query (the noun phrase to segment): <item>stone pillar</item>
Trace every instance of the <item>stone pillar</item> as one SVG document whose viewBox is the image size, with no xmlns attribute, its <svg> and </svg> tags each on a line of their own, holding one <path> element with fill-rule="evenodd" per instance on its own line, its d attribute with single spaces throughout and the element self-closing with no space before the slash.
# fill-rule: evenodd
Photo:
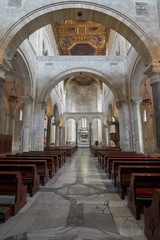
<svg viewBox="0 0 160 240">
<path fill-rule="evenodd" d="M 15 122 L 17 115 L 15 112 L 13 115 L 12 113 L 12 151 L 16 150 L 15 149 L 15 145 L 14 147 L 15 141 L 15 124 L 16 120 Z M 21 150 L 21 145 L 22 145 L 20 141 L 19 149 L 21 152 L 22 148 Z"/>
<path fill-rule="evenodd" d="M 76 145 L 78 148 L 78 122 L 76 122 Z"/>
<path fill-rule="evenodd" d="M 133 97 L 132 97 L 131 101 L 133 113 L 134 120 L 134 124 L 135 140 L 135 149 L 137 153 L 144 153 L 143 135 L 142 128 L 142 123 L 141 116 L 140 105 L 142 101 L 142 98 L 137 96 Z"/>
<path fill-rule="evenodd" d="M 156 136 L 156 140 L 157 150 L 159 154 L 160 152 L 160 72 L 156 72 L 158 73 L 154 73 L 151 77 L 151 83 L 150 81 L 152 88 L 153 99 L 154 107 L 154 112 L 155 128 Z"/>
<path fill-rule="evenodd" d="M 89 145 L 91 148 L 92 140 L 92 123 L 89 123 L 89 132 L 90 136 Z"/>
<path fill-rule="evenodd" d="M 65 126 L 63 126 L 63 139 L 62 143 L 63 141 L 63 146 L 67 145 L 66 144 L 66 140 L 65 131 Z"/>
<path fill-rule="evenodd" d="M 111 122 L 109 120 L 107 123 L 108 126 L 107 131 L 108 129 L 107 133 L 108 139 L 107 138 L 108 146 L 111 146 L 110 134 L 111 132 Z"/>
<path fill-rule="evenodd" d="M 55 146 L 59 146 L 59 125 L 60 121 L 55 121 L 56 130 L 55 137 Z"/>
<path fill-rule="evenodd" d="M 103 123 L 102 126 L 102 145 L 106 145 L 106 127 Z"/>
<path fill-rule="evenodd" d="M 66 112 L 66 90 L 64 90 L 63 93 L 63 112 Z"/>
<path fill-rule="evenodd" d="M 2 101 L 3 87 L 5 80 L 5 76 L 6 72 L 10 71 L 12 68 L 12 67 L 9 61 L 7 60 L 9 59 L 5 59 L 4 57 L 3 62 L 4 63 L 0 64 L 0 133 L 1 135 L 4 131 L 4 129 L 2 129 Z"/>
<path fill-rule="evenodd" d="M 47 145 L 46 143 L 47 147 L 50 147 L 51 131 L 51 118 L 53 117 L 49 116 L 46 118 L 48 118 L 47 123 Z"/>
<path fill-rule="evenodd" d="M 59 127 L 59 146 L 63 146 L 63 137 L 64 139 L 63 132 L 63 126 Z"/>
<path fill-rule="evenodd" d="M 34 135 L 33 133 L 34 139 L 33 150 L 35 150 L 39 151 L 44 150 L 44 118 L 45 114 L 46 102 L 43 102 L 39 100 L 35 100 L 34 115 Z"/>
<path fill-rule="evenodd" d="M 3 132 L 2 125 L 2 101 L 3 87 L 5 80 L 5 73 L 1 72 L 0 73 L 0 134 L 4 133 Z"/>
<path fill-rule="evenodd" d="M 120 148 L 124 151 L 131 151 L 130 136 L 130 122 L 129 111 L 129 107 L 127 101 L 120 101 L 122 102 L 117 102 L 117 107 L 119 111 L 119 122 L 120 138 Z"/>
<path fill-rule="evenodd" d="M 23 132 L 22 137 L 23 135 L 22 141 L 23 151 L 30 151 L 31 149 L 31 135 L 32 119 L 32 114 L 33 98 L 30 96 L 23 96 L 24 103 L 24 107 L 23 122 Z"/>
<path fill-rule="evenodd" d="M 106 146 L 109 146 L 109 140 L 110 142 L 109 133 L 109 126 L 106 126 Z"/>
</svg>

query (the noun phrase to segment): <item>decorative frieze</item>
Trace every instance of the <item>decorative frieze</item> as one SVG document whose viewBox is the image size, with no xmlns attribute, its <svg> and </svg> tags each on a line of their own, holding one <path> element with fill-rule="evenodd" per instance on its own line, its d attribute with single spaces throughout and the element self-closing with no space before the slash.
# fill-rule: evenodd
<svg viewBox="0 0 160 240">
<path fill-rule="evenodd" d="M 7 8 L 8 7 L 18 8 L 21 7 L 22 0 L 8 0 Z"/>
<path fill-rule="evenodd" d="M 149 7 L 148 3 L 141 2 L 137 2 L 135 3 L 136 5 L 136 15 L 139 16 L 145 17 L 149 17 Z"/>
<path fill-rule="evenodd" d="M 41 57 L 37 57 L 37 60 L 40 62 L 44 62 L 48 63 L 55 62 L 76 62 L 74 61 L 83 62 L 108 62 L 113 63 L 124 62 L 126 61 L 126 57 L 114 56 L 43 56 Z"/>
</svg>

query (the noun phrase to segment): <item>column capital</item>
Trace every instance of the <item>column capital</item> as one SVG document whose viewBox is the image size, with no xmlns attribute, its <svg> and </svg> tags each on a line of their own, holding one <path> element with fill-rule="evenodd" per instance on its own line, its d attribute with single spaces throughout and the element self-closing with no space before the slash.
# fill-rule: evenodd
<svg viewBox="0 0 160 240">
<path fill-rule="evenodd" d="M 10 71 L 12 68 L 12 66 L 9 59 L 4 58 L 2 63 L 0 65 L 0 78 L 5 79 L 5 76 L 6 72 Z"/>
<path fill-rule="evenodd" d="M 121 100 L 123 101 L 117 101 L 116 103 L 116 107 L 119 109 L 117 110 L 121 110 L 122 106 L 125 104 L 127 104 L 127 100 Z"/>
<path fill-rule="evenodd" d="M 151 80 L 151 86 L 155 84 L 160 83 L 160 63 L 158 62 L 154 62 L 152 63 L 148 66 L 144 72 L 144 74 L 148 76 Z"/>
<path fill-rule="evenodd" d="M 59 126 L 60 122 L 58 119 L 56 122 L 55 120 L 55 125 L 58 126 Z"/>
<path fill-rule="evenodd" d="M 150 84 L 152 86 L 156 84 L 160 84 L 160 70 L 157 72 L 152 72 Z"/>
<path fill-rule="evenodd" d="M 135 96 L 130 98 L 131 103 L 135 104 L 136 105 L 140 105 L 142 101 L 142 97 L 140 96 Z"/>
<path fill-rule="evenodd" d="M 89 124 L 90 128 L 92 126 L 92 122 L 90 122 Z"/>
<path fill-rule="evenodd" d="M 34 100 L 32 96 L 22 96 L 22 98 L 25 104 L 31 104 Z"/>
<path fill-rule="evenodd" d="M 47 102 L 43 101 L 42 104 L 42 110 L 45 110 L 47 105 Z"/>
</svg>

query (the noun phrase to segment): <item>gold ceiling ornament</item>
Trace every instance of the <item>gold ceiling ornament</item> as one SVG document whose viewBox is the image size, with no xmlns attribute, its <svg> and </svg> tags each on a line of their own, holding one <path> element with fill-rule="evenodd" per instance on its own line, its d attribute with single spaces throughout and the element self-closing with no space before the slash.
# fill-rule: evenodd
<svg viewBox="0 0 160 240">
<path fill-rule="evenodd" d="M 105 55 L 106 53 L 106 44 L 107 46 L 110 30 L 108 28 L 100 24 L 89 21 L 81 21 L 65 20 L 67 21 L 63 21 L 56 23 L 52 24 L 52 26 L 55 37 L 59 51 L 60 55 Z"/>
<path fill-rule="evenodd" d="M 73 76 L 65 80 L 64 83 L 65 83 L 64 88 L 66 90 L 69 83 L 76 84 L 74 85 L 81 86 L 91 86 L 91 85 L 96 83 L 96 85 L 97 83 L 102 91 L 103 87 L 103 86 L 101 81 L 96 78 L 94 78 L 88 75 L 82 74 L 84 75 L 78 74 L 80 75 Z"/>
</svg>

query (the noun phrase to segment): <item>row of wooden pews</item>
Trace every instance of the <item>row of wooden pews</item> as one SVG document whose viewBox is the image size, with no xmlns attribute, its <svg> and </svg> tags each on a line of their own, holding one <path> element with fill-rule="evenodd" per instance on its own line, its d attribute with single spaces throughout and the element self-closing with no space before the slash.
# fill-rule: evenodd
<svg viewBox="0 0 160 240">
<path fill-rule="evenodd" d="M 141 212 L 144 210 L 145 234 L 148 240 L 160 240 L 160 156 L 154 156 L 142 154 L 138 154 L 134 152 L 125 152 L 114 149 L 110 150 L 109 148 L 105 150 L 100 151 L 100 146 L 98 151 L 94 155 L 98 157 L 98 164 L 103 168 L 107 175 L 110 180 L 111 178 L 113 185 L 117 188 L 117 192 L 122 200 L 127 196 L 128 202 L 128 206 L 131 211 L 136 219 L 139 220 Z"/>
<path fill-rule="evenodd" d="M 40 184 L 44 185 L 48 182 L 49 178 L 53 178 L 55 174 L 63 165 L 66 161 L 67 152 L 69 147 L 65 152 L 65 147 L 58 147 L 60 148 L 49 150 L 45 149 L 45 151 L 33 151 L 14 154 L 9 154 L 5 156 L 0 156 L 0 221 L 3 222 L 7 221 L 10 217 L 15 215 L 25 204 L 27 201 L 27 192 L 32 198 L 39 189 Z M 72 150 L 71 147 L 69 152 L 70 156 L 75 152 L 75 146 Z"/>
</svg>

